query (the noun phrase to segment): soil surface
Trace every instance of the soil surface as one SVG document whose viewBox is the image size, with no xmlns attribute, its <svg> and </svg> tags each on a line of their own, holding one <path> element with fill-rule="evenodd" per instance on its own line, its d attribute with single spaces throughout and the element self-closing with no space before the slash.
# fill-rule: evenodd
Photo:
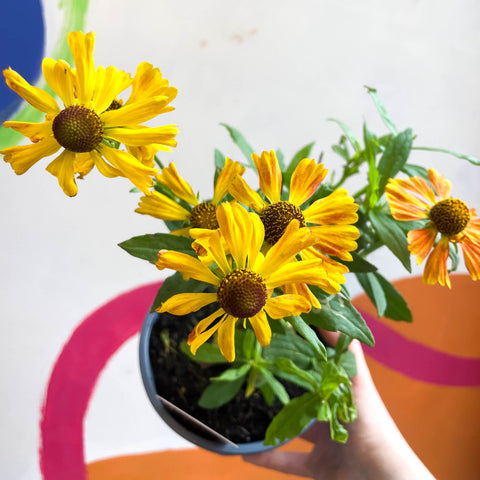
<svg viewBox="0 0 480 480">
<path fill-rule="evenodd" d="M 259 391 L 254 392 L 249 398 L 245 398 L 242 388 L 235 398 L 227 404 L 216 409 L 205 409 L 196 405 L 211 376 L 217 376 L 229 366 L 227 365 L 204 365 L 193 361 L 181 351 L 180 344 L 186 340 L 193 327 L 215 309 L 217 305 L 210 305 L 185 317 L 163 313 L 158 315 L 158 320 L 152 330 L 149 348 L 149 354 L 158 394 L 235 443 L 245 443 L 264 439 L 265 432 L 271 420 L 282 409 L 282 405 L 277 399 L 269 407 Z M 293 384 L 283 383 L 291 398 L 299 395 L 305 391 Z M 165 350 L 165 343 L 163 339 L 168 331 L 168 346 Z M 178 416 L 177 421 L 183 421 Z"/>
</svg>

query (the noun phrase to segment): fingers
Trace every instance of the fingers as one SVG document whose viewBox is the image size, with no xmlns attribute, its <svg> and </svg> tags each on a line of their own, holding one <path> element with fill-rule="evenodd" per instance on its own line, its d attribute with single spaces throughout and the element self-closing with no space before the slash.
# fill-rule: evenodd
<svg viewBox="0 0 480 480">
<path fill-rule="evenodd" d="M 259 466 L 279 471 L 284 473 L 307 477 L 311 477 L 311 473 L 307 467 L 307 462 L 310 454 L 301 452 L 291 452 L 275 449 L 270 451 L 256 454 L 247 455 L 243 456 L 244 461 Z"/>
</svg>

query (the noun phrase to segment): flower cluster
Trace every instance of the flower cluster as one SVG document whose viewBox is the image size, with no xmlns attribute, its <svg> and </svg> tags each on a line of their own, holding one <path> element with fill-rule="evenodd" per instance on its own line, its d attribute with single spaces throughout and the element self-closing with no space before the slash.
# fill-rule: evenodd
<svg viewBox="0 0 480 480">
<path fill-rule="evenodd" d="M 41 66 L 51 93 L 31 85 L 11 68 L 3 71 L 7 85 L 33 107 L 46 115 L 41 123 L 10 121 L 3 123 L 31 140 L 32 144 L 6 147 L 0 152 L 17 174 L 23 174 L 43 158 L 55 156 L 46 167 L 69 197 L 77 194 L 76 179 L 83 178 L 95 167 L 106 177 L 127 177 L 142 193 L 136 212 L 163 220 L 170 232 L 137 236 L 119 245 L 129 253 L 175 273 L 165 279 L 151 310 L 183 317 L 210 306 L 186 339 L 186 361 L 225 363 L 225 373 L 213 379 L 200 403 L 208 409 L 229 401 L 243 386 L 246 397 L 258 389 L 269 405 L 276 396 L 285 405 L 267 429 L 266 443 L 274 444 L 298 434 L 313 418 L 330 422 L 332 439 L 345 442 L 348 431 L 340 424 L 356 418 L 349 378 L 355 373 L 347 347 L 353 338 L 373 346 L 375 338 L 350 300 L 345 275 L 354 275 L 377 309 L 378 315 L 402 321 L 413 320 L 407 303 L 378 267 L 369 262 L 370 253 L 386 246 L 410 273 L 412 254 L 420 265 L 425 260 L 424 283 L 451 287 L 449 272 L 457 270 L 459 245 L 472 280 L 480 280 L 480 217 L 460 199 L 450 197 L 451 185 L 438 171 L 411 164 L 409 156 L 416 149 L 441 151 L 480 165 L 477 159 L 441 149 L 413 146 L 415 136 L 410 128 L 399 132 L 373 88 L 367 88 L 389 132 L 378 137 L 364 124 L 362 145 L 348 126 L 337 120 L 343 134 L 332 150 L 343 158 L 343 169 L 336 183 L 325 167 L 322 154 L 318 160 L 312 158 L 310 143 L 286 162 L 281 151 L 254 152 L 239 130 L 225 126 L 244 155 L 243 163 L 216 153 L 213 197 L 200 200 L 173 162 L 164 167 L 157 154 L 175 148 L 177 129 L 174 125 L 151 127 L 144 123 L 173 110 L 171 104 L 178 91 L 147 61 L 139 64 L 133 76 L 113 66 L 96 66 L 93 59 L 94 33 L 73 32 L 68 36 L 74 67 L 65 61 L 46 58 Z M 350 194 L 344 186 L 349 179 L 366 171 L 368 179 L 357 193 Z M 322 342 L 321 329 L 341 332 L 340 340 L 334 348 Z M 279 379 L 298 385 L 306 392 L 292 401 Z M 258 185 L 250 185 L 243 176 L 248 167 L 258 175 Z"/>
</svg>

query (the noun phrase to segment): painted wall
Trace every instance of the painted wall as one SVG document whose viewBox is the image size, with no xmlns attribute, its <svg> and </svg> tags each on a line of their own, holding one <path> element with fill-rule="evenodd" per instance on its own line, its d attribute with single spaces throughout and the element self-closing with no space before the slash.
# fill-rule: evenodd
<svg viewBox="0 0 480 480">
<path fill-rule="evenodd" d="M 206 195 L 210 194 L 214 147 L 237 160 L 240 155 L 219 123 L 225 122 L 240 129 L 257 151 L 280 147 L 289 158 L 302 145 L 316 140 L 315 154 L 325 151 L 324 161 L 331 170 L 340 164 L 329 147 L 339 139 L 339 127 L 326 119 L 334 117 L 350 125 L 360 137 L 363 119 L 378 133 L 386 131 L 362 85 L 374 86 L 400 129 L 412 127 L 418 136 L 419 144 L 453 149 L 479 158 L 480 92 L 478 88 L 480 39 L 478 31 L 480 8 L 475 0 L 342 1 L 304 0 L 298 2 L 186 0 L 95 1 L 24 0 L 2 3 L 0 10 L 0 67 L 11 66 L 33 81 L 38 72 L 41 55 L 60 57 L 66 53 L 64 33 L 77 28 L 96 31 L 95 62 L 131 71 L 143 59 L 155 64 L 179 91 L 169 122 L 179 124 L 178 147 L 173 153 L 162 156 L 162 161 L 175 161 L 184 178 Z M 164 274 L 124 253 L 116 244 L 132 236 L 159 231 L 157 220 L 134 213 L 138 198 L 125 179 L 108 180 L 93 171 L 79 186 L 77 198 L 66 198 L 53 178 L 39 163 L 26 174 L 17 178 L 8 165 L 1 165 L 0 192 L 2 232 L 0 242 L 2 336 L 0 342 L 2 431 L 0 435 L 0 469 L 3 478 L 24 480 L 41 479 L 39 464 L 40 411 L 51 372 L 59 353 L 78 325 L 93 311 L 118 294 L 161 279 Z M 188 446 L 158 421 L 143 392 L 137 366 L 137 336 L 133 335 L 105 365 L 91 398 L 85 418 L 83 446 L 87 462 L 112 456 Z M 480 170 L 446 155 L 416 152 L 415 162 L 427 167 L 433 164 L 454 184 L 454 194 L 480 209 Z M 0 86 L 0 112 L 2 120 L 16 117 L 12 112 L 21 106 Z M 405 276 L 400 265 L 387 254 L 380 254 L 391 280 Z M 0 144 L 5 146 L 9 136 L 1 129 Z"/>
</svg>

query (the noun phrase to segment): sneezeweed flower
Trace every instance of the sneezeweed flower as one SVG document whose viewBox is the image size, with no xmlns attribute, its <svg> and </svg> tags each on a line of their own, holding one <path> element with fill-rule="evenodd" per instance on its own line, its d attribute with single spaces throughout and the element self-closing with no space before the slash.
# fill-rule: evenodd
<svg viewBox="0 0 480 480">
<path fill-rule="evenodd" d="M 258 171 L 260 188 L 266 200 L 250 187 L 243 178 L 237 177 L 232 181 L 229 191 L 236 200 L 258 212 L 265 227 L 265 241 L 274 246 L 291 221 L 295 218 L 301 226 L 309 226 L 317 241 L 314 246 L 300 252 L 300 256 L 305 259 L 317 259 L 323 261 L 323 267 L 328 273 L 321 288 L 328 293 L 334 294 L 340 292 L 340 285 L 345 282 L 344 274 L 348 272 L 348 267 L 329 257 L 334 256 L 346 261 L 352 261 L 351 251 L 357 248 L 356 240 L 359 236 L 359 231 L 353 224 L 358 220 L 357 211 L 358 207 L 345 189 L 338 189 L 327 196 L 304 206 L 317 190 L 328 173 L 323 164 L 317 164 L 315 160 L 306 158 L 300 161 L 291 177 L 288 199 L 282 201 L 282 173 L 274 151 L 265 151 L 259 156 L 252 153 L 252 158 Z M 301 291 L 313 300 L 305 285 L 288 285 L 288 291 Z M 317 301 L 314 306 L 320 307 Z"/>
<path fill-rule="evenodd" d="M 179 174 L 173 161 L 168 167 L 163 168 L 156 178 L 161 184 L 167 187 L 177 197 L 185 202 L 189 207 L 184 207 L 168 196 L 155 190 L 142 197 L 136 210 L 137 213 L 149 215 L 167 221 L 182 221 L 187 222 L 188 226 L 172 231 L 173 234 L 189 236 L 192 228 L 213 230 L 218 228 L 216 213 L 217 206 L 226 195 L 231 180 L 237 175 L 242 175 L 245 170 L 243 166 L 227 157 L 224 166 L 220 172 L 215 183 L 212 201 L 199 201 L 192 188 Z"/>
<path fill-rule="evenodd" d="M 408 232 L 409 251 L 414 255 L 419 265 L 426 259 L 423 279 L 426 284 L 433 284 L 438 283 L 443 286 L 451 287 L 447 266 L 450 250 L 450 245 L 460 244 L 463 254 L 466 266 L 473 280 L 480 280 L 480 218 L 476 217 L 475 209 L 471 209 L 461 200 L 450 197 L 451 183 L 432 168 L 428 170 L 429 183 L 421 177 L 413 177 L 406 179 L 390 179 L 386 189 L 386 196 L 389 203 L 392 215 L 396 220 L 403 221 L 427 220 L 427 226 Z"/>
<path fill-rule="evenodd" d="M 270 343 L 271 331 L 267 317 L 278 319 L 310 311 L 312 305 L 303 296 L 295 294 L 272 295 L 274 289 L 284 284 L 298 283 L 300 278 L 309 284 L 321 284 L 325 275 L 321 260 L 290 262 L 301 250 L 317 241 L 309 228 L 300 228 L 298 220 L 288 225 L 284 234 L 264 256 L 260 251 L 264 241 L 264 230 L 262 222 L 256 213 L 247 211 L 238 204 L 225 202 L 218 205 L 217 214 L 219 228 L 206 236 L 195 240 L 206 250 L 213 260 L 212 268 L 208 268 L 203 262 L 187 254 L 164 250 L 159 252 L 156 266 L 161 270 L 166 268 L 178 271 L 186 278 L 193 278 L 214 286 L 215 293 L 182 293 L 174 295 L 161 305 L 158 311 L 179 315 L 185 315 L 217 301 L 219 307 L 215 312 L 199 322 L 189 336 L 188 343 L 193 353 L 214 334 L 218 331 L 218 343 L 222 353 L 229 362 L 235 359 L 234 337 L 237 320 L 249 321 L 260 344 L 264 347 Z"/>
<path fill-rule="evenodd" d="M 21 133 L 32 141 L 31 145 L 7 147 L 0 152 L 18 175 L 22 174 L 41 159 L 53 155 L 63 148 L 62 152 L 46 167 L 47 171 L 56 176 L 63 191 L 70 196 L 75 196 L 78 190 L 75 180 L 75 175 L 82 179 L 95 166 L 106 177 L 125 176 L 141 190 L 145 192 L 154 184 L 152 178 L 157 172 L 150 163 L 146 165 L 132 155 L 135 150 L 148 147 L 169 149 L 175 146 L 176 127 L 171 125 L 152 128 L 144 127 L 143 123 L 172 108 L 167 105 L 174 97 L 174 90 L 165 86 L 164 81 L 147 63 L 141 64 L 133 81 L 132 95 L 123 106 L 116 100 L 119 94 L 132 85 L 132 80 L 129 74 L 112 66 L 106 68 L 102 66 L 96 67 L 93 60 L 94 32 L 84 34 L 78 31 L 68 34 L 68 40 L 75 65 L 73 69 L 64 61 L 47 58 L 42 61 L 43 74 L 47 83 L 63 102 L 63 109 L 49 93 L 31 85 L 11 68 L 3 71 L 8 86 L 35 108 L 46 114 L 44 122 L 38 123 L 7 121 L 4 125 Z M 132 153 L 114 148 L 123 142 Z"/>
</svg>

